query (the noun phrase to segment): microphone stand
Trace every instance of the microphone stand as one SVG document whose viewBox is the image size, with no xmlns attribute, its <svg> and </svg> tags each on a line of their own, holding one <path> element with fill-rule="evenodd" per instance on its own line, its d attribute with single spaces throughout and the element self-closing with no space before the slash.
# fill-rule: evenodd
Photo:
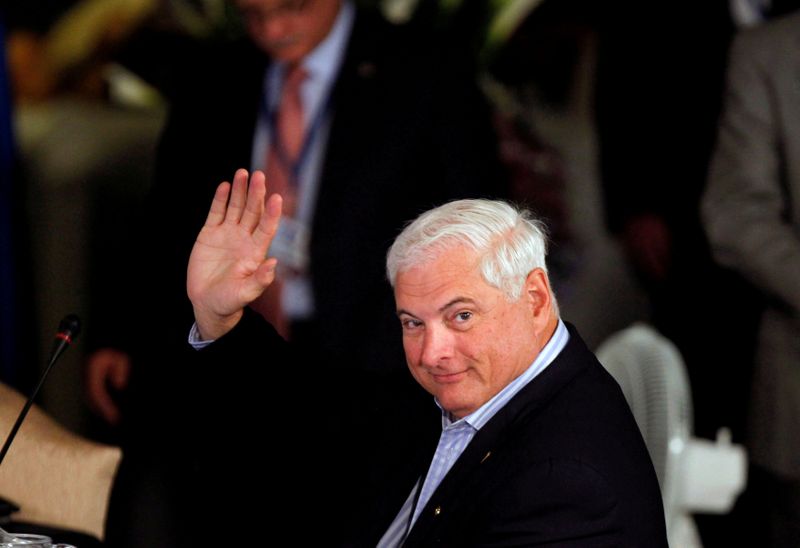
<svg viewBox="0 0 800 548">
<path fill-rule="evenodd" d="M 60 323 L 49 362 L 44 372 L 40 378 L 33 392 L 26 402 L 22 410 L 10 432 L 0 453 L 0 463 L 1 465 L 21 425 L 53 366 L 64 351 L 73 341 L 80 332 L 80 320 L 76 315 L 70 314 L 63 319 Z"/>
</svg>

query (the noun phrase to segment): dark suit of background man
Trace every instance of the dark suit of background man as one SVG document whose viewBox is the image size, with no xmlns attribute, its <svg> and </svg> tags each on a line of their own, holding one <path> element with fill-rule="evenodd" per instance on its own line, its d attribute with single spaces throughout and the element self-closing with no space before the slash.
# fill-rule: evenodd
<svg viewBox="0 0 800 548">
<path fill-rule="evenodd" d="M 354 523 L 345 546 L 585 546 L 667 546 L 663 512 L 656 476 L 637 426 L 618 386 L 588 350 L 575 329 L 561 321 L 545 268 L 545 241 L 540 223 L 502 201 L 458 200 L 426 212 L 400 234 L 388 254 L 387 271 L 394 293 L 407 364 L 412 376 L 435 400 L 442 412 L 427 418 L 440 430 L 432 435 L 428 423 L 417 423 L 418 437 L 429 440 L 428 446 L 393 447 L 404 457 L 388 461 L 381 457 L 381 439 L 398 437 L 391 412 L 374 416 L 370 440 L 362 449 L 377 455 L 352 476 L 351 489 L 359 485 L 358 476 L 376 479 L 352 500 Z M 268 324 L 245 310 L 275 279 L 276 260 L 264 258 L 280 219 L 280 197 L 274 193 L 265 204 L 265 175 L 257 171 L 248 182 L 245 170 L 238 171 L 232 187 L 221 185 L 190 257 L 187 286 L 197 319 L 189 340 L 198 351 L 193 370 L 197 379 L 207 379 L 196 397 L 219 392 L 212 373 L 221 364 L 240 364 L 253 381 L 247 387 L 298 388 L 298 407 L 314 409 L 308 416 L 293 413 L 275 418 L 280 405 L 265 399 L 242 429 L 255 431 L 257 425 L 281 423 L 265 453 L 238 463 L 253 466 L 243 474 L 252 482 L 268 476 L 273 498 L 287 502 L 304 492 L 321 493 L 344 471 L 334 454 L 351 450 L 336 444 L 334 452 L 315 455 L 315 447 L 330 445 L 309 426 L 336 415 L 348 388 L 364 389 L 350 384 L 332 398 L 319 388 L 321 364 L 300 360 Z M 282 523 L 297 517 L 294 504 L 282 506 L 268 517 Z M 321 514 L 304 514 L 310 529 L 319 530 Z M 276 449 L 293 447 L 290 459 Z M 244 448 L 234 435 L 229 448 Z M 408 407 L 408 399 L 386 405 Z M 241 468 L 227 479 L 236 484 Z"/>
<path fill-rule="evenodd" d="M 331 368 L 388 371 L 402 369 L 400 337 L 396 329 L 391 295 L 384 283 L 383 260 L 387 247 L 406 219 L 431 206 L 453 198 L 505 194 L 486 107 L 469 74 L 451 74 L 430 41 L 338 0 L 241 0 L 237 2 L 251 40 L 205 50 L 176 68 L 179 90 L 173 96 L 169 120 L 160 145 L 155 184 L 146 218 L 153 229 L 137 235 L 119 272 L 133 274 L 117 295 L 106 300 L 120 321 L 104 318 L 108 343 L 133 355 L 133 368 L 117 350 L 94 355 L 89 378 L 103 399 L 106 378 L 126 385 L 128 369 L 133 370 L 131 407 L 126 411 L 145 440 L 153 437 L 152 427 L 163 429 L 164 443 L 181 449 L 152 456 L 162 468 L 172 458 L 175 469 L 165 473 L 167 483 L 179 485 L 180 500 L 204 501 L 195 451 L 182 443 L 181 436 L 193 428 L 205 430 L 194 409 L 183 401 L 191 388 L 191 378 L 176 391 L 167 390 L 172 365 L 185 357 L 184 319 L 192 313 L 185 295 L 185 264 L 214 187 L 239 167 L 262 168 L 272 134 L 270 120 L 284 75 L 295 64 L 308 62 L 325 47 L 327 61 L 307 68 L 309 83 L 330 87 L 318 97 L 317 110 L 309 114 L 307 138 L 311 143 L 300 170 L 300 209 L 310 230 L 305 271 L 299 292 L 283 301 L 296 306 L 290 337 Z M 133 520 L 130 512 L 111 512 L 123 531 L 141 524 L 142 516 Z M 168 499 L 171 495 L 158 492 L 116 508 Z M 112 420 L 119 419 L 111 400 L 98 406 Z M 138 489 L 147 482 L 121 479 L 122 489 L 131 482 Z M 208 512 L 227 503 L 209 501 Z M 219 377 L 231 375 L 230 368 L 220 368 Z M 371 337 L 361 338 L 353 334 L 368 331 Z M 179 480 L 189 469 L 195 470 L 184 481 Z M 164 418 L 166 408 L 176 421 Z"/>
</svg>

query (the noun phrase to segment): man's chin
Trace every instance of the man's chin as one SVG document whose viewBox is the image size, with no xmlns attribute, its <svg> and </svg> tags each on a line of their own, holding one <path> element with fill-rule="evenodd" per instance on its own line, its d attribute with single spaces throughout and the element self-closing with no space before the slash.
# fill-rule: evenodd
<svg viewBox="0 0 800 548">
<path fill-rule="evenodd" d="M 300 61 L 306 56 L 309 51 L 308 49 L 300 44 L 291 43 L 293 44 L 284 44 L 265 46 L 264 48 L 272 60 L 278 62 L 292 64 Z"/>
<path fill-rule="evenodd" d="M 455 419 L 459 419 L 471 413 L 474 409 L 469 404 L 469 403 L 458 397 L 450 397 L 446 394 L 441 394 L 436 398 L 440 406 L 446 411 L 452 415 Z"/>
</svg>

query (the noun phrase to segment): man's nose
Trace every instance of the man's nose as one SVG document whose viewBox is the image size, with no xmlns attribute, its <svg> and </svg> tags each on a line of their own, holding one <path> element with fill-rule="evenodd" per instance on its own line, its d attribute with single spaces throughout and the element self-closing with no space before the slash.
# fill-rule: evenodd
<svg viewBox="0 0 800 548">
<path fill-rule="evenodd" d="M 452 356 L 452 352 L 453 344 L 452 335 L 447 329 L 442 326 L 434 326 L 428 325 L 424 334 L 421 361 L 423 366 L 432 367 L 438 365 Z"/>
</svg>

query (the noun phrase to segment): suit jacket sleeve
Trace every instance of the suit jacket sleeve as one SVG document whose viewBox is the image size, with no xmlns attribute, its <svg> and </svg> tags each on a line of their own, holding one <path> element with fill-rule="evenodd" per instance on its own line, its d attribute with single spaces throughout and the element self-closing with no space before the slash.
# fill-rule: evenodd
<svg viewBox="0 0 800 548">
<path fill-rule="evenodd" d="M 234 400 L 245 399 L 252 402 L 254 397 L 260 410 L 270 405 L 268 393 L 281 385 L 285 386 L 291 376 L 291 368 L 295 365 L 290 346 L 262 317 L 247 308 L 242 319 L 233 330 L 203 349 L 194 353 L 194 359 L 186 363 L 185 377 L 193 379 L 192 384 L 199 399 L 215 396 L 220 403 L 227 402 L 233 404 Z M 244 401 L 233 408 L 248 403 Z"/>
<path fill-rule="evenodd" d="M 787 140 L 785 125 L 790 118 L 784 111 L 787 94 L 795 86 L 795 70 L 782 70 L 786 44 L 779 40 L 772 40 L 757 29 L 738 36 L 732 49 L 725 101 L 725 110 L 720 124 L 717 147 L 711 165 L 707 190 L 702 203 L 704 222 L 715 256 L 719 262 L 740 272 L 759 287 L 789 306 L 796 312 L 800 310 L 800 286 L 797 282 L 797 274 L 800 270 L 800 240 L 796 231 L 789 221 L 788 189 L 785 175 Z"/>
</svg>

